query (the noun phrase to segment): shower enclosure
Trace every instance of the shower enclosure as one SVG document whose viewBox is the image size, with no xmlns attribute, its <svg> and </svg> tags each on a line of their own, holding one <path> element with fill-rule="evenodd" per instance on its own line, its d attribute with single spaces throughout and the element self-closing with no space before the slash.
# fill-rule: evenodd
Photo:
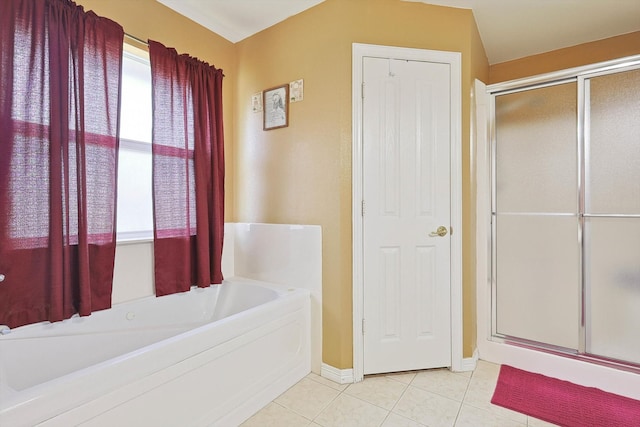
<svg viewBox="0 0 640 427">
<path fill-rule="evenodd" d="M 551 77 L 491 86 L 492 120 L 492 334 L 494 338 L 610 363 L 640 367 L 640 188 L 640 57 L 601 67 L 561 73 Z"/>
</svg>

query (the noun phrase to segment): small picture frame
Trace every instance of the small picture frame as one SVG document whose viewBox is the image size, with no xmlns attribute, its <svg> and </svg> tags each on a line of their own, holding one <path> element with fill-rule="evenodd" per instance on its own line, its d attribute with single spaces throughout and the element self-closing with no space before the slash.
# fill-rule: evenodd
<svg viewBox="0 0 640 427">
<path fill-rule="evenodd" d="M 263 92 L 259 92 L 252 95 L 252 110 L 254 113 L 258 113 L 263 111 Z"/>
<path fill-rule="evenodd" d="M 303 100 L 304 85 L 303 79 L 298 79 L 300 80 L 293 81 L 289 83 L 290 91 L 290 102 L 292 103 L 299 102 Z"/>
<path fill-rule="evenodd" d="M 289 84 L 279 86 L 268 89 L 263 92 L 263 130 L 271 130 L 286 127 L 288 126 L 289 102 Z"/>
</svg>

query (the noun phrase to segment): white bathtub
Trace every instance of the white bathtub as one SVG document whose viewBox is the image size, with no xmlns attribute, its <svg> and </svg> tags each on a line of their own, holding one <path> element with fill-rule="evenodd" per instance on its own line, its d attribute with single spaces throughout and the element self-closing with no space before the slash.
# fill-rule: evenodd
<svg viewBox="0 0 640 427">
<path fill-rule="evenodd" d="M 16 328 L 0 338 L 0 426 L 116 426 L 236 426 L 310 372 L 310 299 L 308 290 L 288 288 L 247 279 L 233 278 L 218 286 L 157 298 L 152 297 L 118 305 L 111 309 L 54 323 L 43 323 Z"/>
</svg>

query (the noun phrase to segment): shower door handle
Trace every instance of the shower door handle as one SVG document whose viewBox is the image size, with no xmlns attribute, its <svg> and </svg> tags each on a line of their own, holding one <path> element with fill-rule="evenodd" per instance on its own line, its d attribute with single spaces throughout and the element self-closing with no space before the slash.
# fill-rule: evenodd
<svg viewBox="0 0 640 427">
<path fill-rule="evenodd" d="M 432 237 L 444 237 L 448 232 L 447 228 L 444 226 L 439 226 L 435 232 L 433 232 L 429 233 L 429 236 Z"/>
</svg>

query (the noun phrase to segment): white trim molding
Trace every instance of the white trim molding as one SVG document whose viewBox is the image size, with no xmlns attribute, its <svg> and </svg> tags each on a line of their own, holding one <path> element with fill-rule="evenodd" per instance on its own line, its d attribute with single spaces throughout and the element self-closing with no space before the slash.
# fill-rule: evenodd
<svg viewBox="0 0 640 427">
<path fill-rule="evenodd" d="M 472 357 L 468 358 L 464 358 L 461 365 L 461 372 L 465 372 L 474 371 L 477 365 L 478 359 L 479 359 L 478 352 L 477 347 L 472 356 Z"/>
<path fill-rule="evenodd" d="M 363 58 L 368 56 L 443 63 L 450 64 L 451 100 L 451 143 L 450 147 L 451 175 L 451 225 L 454 231 L 451 236 L 451 367 L 452 371 L 464 371 L 466 365 L 463 359 L 462 277 L 462 156 L 462 132 L 461 53 L 364 44 L 354 43 L 352 47 L 352 106 L 353 110 L 352 163 L 353 285 L 353 379 L 356 383 L 364 378 L 364 362 L 362 329 L 364 284 L 363 283 L 363 243 L 361 207 L 363 188 L 362 163 L 363 159 L 362 142 L 362 122 L 363 118 L 361 92 L 362 84 Z"/>
<path fill-rule="evenodd" d="M 322 377 L 337 383 L 340 384 L 349 384 L 354 382 L 353 369 L 339 369 L 330 365 L 323 363 L 321 369 L 321 375 Z"/>
</svg>

